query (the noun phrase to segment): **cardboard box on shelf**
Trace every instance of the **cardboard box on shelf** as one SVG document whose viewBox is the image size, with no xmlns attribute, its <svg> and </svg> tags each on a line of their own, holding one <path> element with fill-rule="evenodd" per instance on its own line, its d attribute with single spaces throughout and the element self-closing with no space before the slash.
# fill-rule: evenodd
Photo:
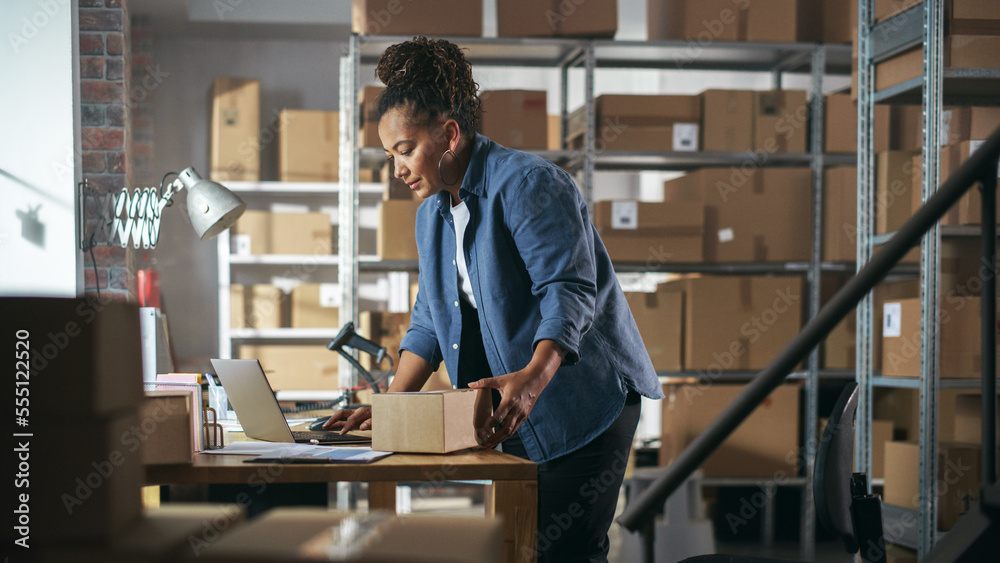
<svg viewBox="0 0 1000 563">
<path fill-rule="evenodd" d="M 912 549 L 889 543 L 886 543 L 886 563 L 918 563 L 918 555 L 916 551 Z"/>
<path fill-rule="evenodd" d="M 776 477 L 798 475 L 799 412 L 800 392 L 798 385 L 781 385 L 769 396 L 700 467 L 706 477 L 759 477 L 772 479 Z M 659 464 L 667 465 L 725 409 L 746 386 L 716 383 L 712 385 L 678 384 L 667 384 L 663 386 L 666 397 L 662 402 L 662 430 Z"/>
<path fill-rule="evenodd" d="M 882 351 L 883 305 L 888 301 L 919 297 L 919 285 L 918 280 L 912 279 L 894 281 L 890 283 L 884 282 L 877 285 L 873 291 L 872 308 L 873 321 L 872 328 L 872 361 L 873 369 L 878 372 L 881 368 Z"/>
<path fill-rule="evenodd" d="M 595 150 L 653 151 L 696 151 L 698 147 L 699 125 L 701 118 L 701 101 L 699 96 L 673 95 L 640 95 L 606 94 L 594 99 L 596 127 Z M 568 136 L 573 146 L 580 146 L 586 126 L 586 107 L 581 107 L 570 115 Z"/>
<path fill-rule="evenodd" d="M 418 260 L 415 236 L 415 222 L 417 210 L 421 202 L 416 200 L 389 200 L 382 202 L 379 208 L 379 224 L 377 234 L 377 253 L 380 260 Z"/>
<path fill-rule="evenodd" d="M 298 213 L 281 213 L 248 209 L 232 228 L 233 236 L 248 235 L 250 255 L 274 254 L 331 255 L 333 233 L 329 214 L 320 212 Z"/>
<path fill-rule="evenodd" d="M 748 3 L 729 0 L 647 0 L 647 35 L 649 40 L 700 39 L 706 41 L 745 41 L 747 37 Z"/>
<path fill-rule="evenodd" d="M 535 0 L 497 0 L 497 21 L 499 37 L 582 37 L 613 38 L 617 30 L 617 0 L 600 0 L 592 2 L 575 2 L 569 3 L 556 0 L 541 1 Z"/>
<path fill-rule="evenodd" d="M 273 285 L 261 284 L 248 285 L 230 284 L 231 305 L 230 306 L 232 322 L 241 324 L 231 324 L 233 328 L 271 329 L 286 326 L 284 313 L 287 305 L 287 295 L 279 288 Z"/>
<path fill-rule="evenodd" d="M 889 150 L 921 152 L 923 144 L 923 118 L 921 105 L 890 105 L 890 146 Z"/>
<path fill-rule="evenodd" d="M 963 393 L 955 396 L 954 434 L 952 438 L 958 442 L 982 445 L 982 393 Z"/>
<path fill-rule="evenodd" d="M 456 389 L 445 391 L 406 393 L 380 393 L 372 396 L 372 449 L 382 451 L 426 453 L 446 453 L 477 446 L 476 429 L 483 425 L 492 412 L 490 394 L 472 389 Z"/>
<path fill-rule="evenodd" d="M 772 90 L 755 92 L 754 113 L 754 150 L 770 153 L 779 152 L 802 153 L 806 152 L 807 125 L 809 112 L 807 107 L 805 91 L 795 90 Z"/>
<path fill-rule="evenodd" d="M 74 434 L 72 438 L 58 441 L 57 447 L 37 447 L 30 450 L 30 478 L 32 483 L 44 483 L 47 490 L 58 491 L 58 494 L 31 495 L 30 511 L 32 518 L 46 525 L 32 527 L 31 541 L 33 546 L 72 543 L 108 544 L 141 518 L 140 489 L 144 479 L 142 447 L 147 436 L 140 427 L 136 407 L 141 401 L 141 390 L 129 410 L 98 419 L 92 415 L 75 417 L 73 422 Z M 56 436 L 66 429 L 62 418 L 41 416 L 33 410 L 32 429 L 36 436 Z M 137 385 L 141 378 L 138 371 L 133 374 Z M 123 377 L 114 383 L 123 384 L 127 378 Z M 46 370 L 47 376 L 56 372 Z M 72 396 L 69 390 L 63 391 Z"/>
<path fill-rule="evenodd" d="M 339 308 L 342 302 L 342 292 L 339 283 L 309 283 L 295 286 L 291 292 L 289 301 L 290 305 L 290 326 L 296 328 L 336 328 L 340 326 L 340 319 Z"/>
<path fill-rule="evenodd" d="M 820 41 L 823 28 L 821 24 L 822 8 L 821 3 L 814 0 L 752 0 L 748 11 L 747 26 L 747 40 L 757 42 L 782 42 L 787 43 Z"/>
<path fill-rule="evenodd" d="M 942 113 L 942 129 L 941 136 L 945 140 L 943 144 L 952 145 L 958 145 L 965 141 L 981 141 L 987 138 L 1000 124 L 1000 107 L 966 107 L 946 107 Z"/>
<path fill-rule="evenodd" d="M 338 371 L 339 355 L 326 349 L 324 345 L 240 345 L 237 357 L 244 359 L 259 359 L 273 390 L 327 390 L 339 388 Z"/>
<path fill-rule="evenodd" d="M 485 136 L 506 147 L 518 149 L 546 149 L 548 142 L 548 132 L 547 95 L 546 91 L 522 90 L 492 90 L 481 93 L 481 107 L 480 130 Z"/>
<path fill-rule="evenodd" d="M 195 407 L 192 403 L 191 394 L 187 392 L 147 390 L 139 410 L 139 416 L 144 430 L 149 429 L 142 447 L 142 463 L 148 465 L 189 463 L 193 460 L 194 448 L 192 422 L 192 411 Z M 196 405 L 200 411 L 202 405 Z"/>
<path fill-rule="evenodd" d="M 352 9 L 352 31 L 360 35 L 441 36 L 483 36 L 483 2 L 471 2 L 463 0 L 408 0 L 404 2 L 397 0 L 353 0 Z"/>
<path fill-rule="evenodd" d="M 402 339 L 410 323 L 409 313 L 391 313 L 375 311 L 364 311 L 359 314 L 358 333 L 363 335 L 370 340 L 387 349 L 387 355 L 391 358 L 394 367 L 399 365 L 399 347 Z M 388 362 L 379 367 L 373 366 L 374 358 L 367 354 L 362 354 L 361 363 L 367 369 L 388 369 Z"/>
<path fill-rule="evenodd" d="M 849 94 L 831 94 L 826 97 L 826 106 L 824 124 L 824 153 L 857 153 L 857 106 Z M 891 107 L 879 104 L 874 106 L 874 149 L 876 153 L 890 150 L 890 119 Z"/>
<path fill-rule="evenodd" d="M 349 560 L 362 561 L 447 561 L 451 563 L 500 563 L 504 552 L 503 526 L 498 518 L 472 518 L 465 516 L 421 515 L 417 516 L 390 516 L 381 521 L 362 523 L 374 527 L 373 536 L 379 541 L 369 541 Z M 210 544 L 197 556 L 185 560 L 212 563 L 232 563 L 263 558 L 272 561 L 312 561 L 329 558 L 329 553 L 345 549 L 330 530 L 355 529 L 360 524 L 354 523 L 352 528 L 341 523 L 356 514 L 309 507 L 305 508 L 275 508 L 249 523 L 226 533 Z"/>
<path fill-rule="evenodd" d="M 754 92 L 747 90 L 707 90 L 701 93 L 702 103 L 702 139 L 701 150 L 706 151 L 737 152 L 748 152 L 754 149 L 753 121 Z"/>
<path fill-rule="evenodd" d="M 681 201 L 696 201 L 704 204 L 705 230 L 703 245 L 704 261 L 709 262 L 748 262 L 808 260 L 811 253 L 810 241 L 800 233 L 811 230 L 810 197 L 811 173 L 808 168 L 758 168 L 745 175 L 744 171 L 728 168 L 706 168 L 664 183 L 664 201 L 671 204 Z M 761 221 L 757 218 L 767 216 L 774 220 Z"/>
<path fill-rule="evenodd" d="M 822 0 L 822 42 L 827 43 L 852 43 L 852 31 L 856 33 L 857 29 L 857 2 L 850 0 Z"/>
<path fill-rule="evenodd" d="M 384 87 L 368 85 L 362 88 L 360 95 L 358 116 L 360 124 L 358 143 L 360 147 L 383 148 L 378 133 L 378 124 L 376 118 L 376 102 L 378 97 L 384 89 Z"/>
<path fill-rule="evenodd" d="M 938 479 L 947 483 L 946 487 L 934 487 L 937 497 L 938 520 L 937 527 L 941 530 L 950 530 L 965 513 L 978 502 L 981 480 L 981 446 L 954 442 L 940 442 L 938 446 Z M 918 488 L 919 476 L 919 448 L 916 442 L 894 442 L 886 443 L 885 458 L 885 477 L 883 497 L 885 503 L 918 510 L 932 502 L 930 490 L 922 491 Z"/>
<path fill-rule="evenodd" d="M 683 312 L 683 370 L 702 370 L 713 374 L 727 370 L 760 370 L 801 330 L 804 301 L 802 277 L 794 276 L 767 277 L 763 276 L 705 276 L 697 278 L 684 279 L 664 284 L 667 291 L 682 291 L 684 295 Z"/>
<path fill-rule="evenodd" d="M 876 177 L 875 232 L 881 234 L 898 231 L 901 226 L 913 215 L 914 209 L 912 204 L 913 172 L 912 153 L 901 151 L 889 151 L 877 154 Z"/>
<path fill-rule="evenodd" d="M 876 21 L 878 22 L 898 14 L 908 9 L 921 3 L 923 0 L 875 0 L 873 12 Z"/>
<path fill-rule="evenodd" d="M 627 262 L 700 262 L 703 256 L 704 216 L 703 207 L 699 202 L 687 201 L 673 203 L 641 202 L 629 200 L 595 202 L 593 219 L 594 224 L 612 260 Z"/>
<path fill-rule="evenodd" d="M 853 166 L 829 167 L 824 172 L 823 207 L 823 245 L 822 260 L 834 262 L 854 262 L 857 258 L 857 168 Z"/>
<path fill-rule="evenodd" d="M 217 182 L 238 181 L 260 181 L 260 83 L 257 79 L 225 77 L 216 77 L 210 89 L 211 107 L 210 142 L 210 179 Z"/>
<path fill-rule="evenodd" d="M 1000 60 L 991 54 L 1000 51 L 1000 35 L 949 35 L 944 38 L 943 61 L 945 69 L 960 68 L 1000 68 Z M 879 91 L 921 76 L 923 72 L 923 48 L 918 46 L 877 64 L 875 68 L 875 89 Z"/>
<path fill-rule="evenodd" d="M 822 345 L 820 363 L 821 367 L 828 369 L 854 370 L 856 354 L 856 319 L 855 312 L 851 311 L 830 333 Z M 851 278 L 843 275 L 825 275 L 821 277 L 820 298 L 821 305 L 825 305 Z"/>
<path fill-rule="evenodd" d="M 562 146 L 561 117 L 557 115 L 547 115 L 547 150 L 561 150 Z"/>
<path fill-rule="evenodd" d="M 285 109 L 279 115 L 278 145 L 279 149 L 279 180 L 285 182 L 337 182 L 339 178 L 339 113 L 332 111 L 300 110 Z"/>
<path fill-rule="evenodd" d="M 660 285 L 655 292 L 626 292 L 625 296 L 655 370 L 661 372 L 681 370 L 683 305 L 683 294 L 678 291 L 670 291 L 668 286 Z"/>
<path fill-rule="evenodd" d="M 955 35 L 1000 35 L 1000 4 L 986 0 L 952 0 L 945 3 L 945 11 L 946 32 Z"/>
<path fill-rule="evenodd" d="M 974 188 L 966 192 L 941 219 L 941 226 L 980 225 L 982 209 L 980 190 Z M 955 145 L 941 147 L 939 155 L 939 176 L 942 184 L 964 164 L 981 142 L 977 141 L 965 141 Z M 922 155 L 917 154 L 912 157 L 913 176 L 911 196 L 914 209 L 918 208 L 923 202 L 922 161 Z M 999 201 L 996 209 L 1000 209 Z M 1000 177 L 1000 169 L 997 176 Z"/>
</svg>

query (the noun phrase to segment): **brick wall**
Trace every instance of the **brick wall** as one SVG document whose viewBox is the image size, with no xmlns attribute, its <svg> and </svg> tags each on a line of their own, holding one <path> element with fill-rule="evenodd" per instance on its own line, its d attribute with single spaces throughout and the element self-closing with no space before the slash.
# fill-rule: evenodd
<svg viewBox="0 0 1000 563">
<path fill-rule="evenodd" d="M 81 89 L 82 153 L 83 175 L 91 188 L 100 194 L 117 193 L 124 187 L 133 188 L 131 149 L 132 138 L 129 99 L 131 92 L 130 28 L 127 9 L 123 0 L 79 0 L 79 25 Z M 93 249 L 93 260 L 89 252 L 85 254 L 85 292 L 89 295 L 100 293 L 104 300 L 135 301 L 135 251 L 118 246 L 98 246 Z M 88 233 L 97 228 L 98 207 L 94 197 L 87 204 Z"/>
</svg>

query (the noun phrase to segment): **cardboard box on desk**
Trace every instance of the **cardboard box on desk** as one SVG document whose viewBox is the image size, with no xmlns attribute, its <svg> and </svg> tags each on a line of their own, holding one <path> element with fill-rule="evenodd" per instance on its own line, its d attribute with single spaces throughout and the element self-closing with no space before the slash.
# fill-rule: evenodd
<svg viewBox="0 0 1000 563">
<path fill-rule="evenodd" d="M 683 291 L 684 341 L 683 361 L 685 370 L 703 370 L 713 374 L 728 370 L 760 370 L 800 331 L 804 301 L 803 284 L 801 277 L 729 276 L 704 276 L 666 283 L 665 287 L 671 291 Z"/>
<path fill-rule="evenodd" d="M 795 385 L 782 385 L 777 388 L 735 431 L 706 461 L 701 467 L 706 477 L 759 477 L 771 479 L 798 475 L 799 442 L 799 387 Z M 696 437 L 744 390 L 746 386 L 716 383 L 708 386 L 693 384 L 667 384 L 663 386 L 666 397 L 662 402 L 662 434 L 659 465 L 668 465 Z"/>
<path fill-rule="evenodd" d="M 415 236 L 415 222 L 417 210 L 421 202 L 417 200 L 385 200 L 379 206 L 379 224 L 377 234 L 377 253 L 380 260 L 418 260 Z"/>
<path fill-rule="evenodd" d="M 290 296 L 291 314 L 291 326 L 297 328 L 328 328 L 340 326 L 339 309 L 342 302 L 342 294 L 341 285 L 334 283 L 325 283 L 321 284 L 301 284 L 293 288 Z"/>
<path fill-rule="evenodd" d="M 503 552 L 503 525 L 498 519 L 429 515 L 425 516 L 392 516 L 377 524 L 371 536 L 358 535 L 357 543 L 338 546 L 359 549 L 348 561 L 446 561 L 450 563 L 500 563 Z M 253 521 L 227 533 L 205 547 L 197 556 L 191 556 L 185 561 L 202 561 L 214 563 L 253 561 L 297 562 L 329 559 L 333 542 L 340 535 L 332 533 L 346 518 L 356 516 L 351 513 L 330 511 L 316 508 L 277 508 L 269 511 Z"/>
<path fill-rule="evenodd" d="M 672 95 L 640 95 L 606 94 L 594 99 L 596 137 L 595 150 L 640 151 L 697 151 L 699 144 L 699 124 L 701 120 L 701 100 L 699 96 Z M 571 145 L 580 147 L 586 127 L 587 107 L 580 107 L 569 116 L 568 135 Z"/>
<path fill-rule="evenodd" d="M 139 309 L 134 305 L 106 302 L 91 298 L 61 298 L 10 297 L 0 298 L 1 324 L 10 340 L 11 388 L 30 384 L 30 403 L 31 425 L 39 420 L 94 419 L 115 416 L 123 412 L 134 412 L 142 396 L 142 370 Z M 14 381 L 15 371 L 21 374 L 16 381 L 26 382 L 19 385 Z"/>
<path fill-rule="evenodd" d="M 255 255 L 272 254 L 327 255 L 331 254 L 333 233 L 329 214 L 320 212 L 298 213 L 283 213 L 254 210 L 247 210 L 232 228 L 234 245 L 237 249 L 237 254 L 250 254 Z"/>
<path fill-rule="evenodd" d="M 754 115 L 754 149 L 758 151 L 792 153 L 806 153 L 806 145 L 808 118 L 808 110 L 805 91 L 797 90 L 772 90 L 755 92 Z"/>
<path fill-rule="evenodd" d="M 362 35 L 392 35 L 461 36 L 483 36 L 483 3 L 478 1 L 454 0 L 353 0 L 352 9 L 352 32 Z"/>
<path fill-rule="evenodd" d="M 647 35 L 649 40 L 664 40 L 697 39 L 717 41 L 743 41 L 747 39 L 748 8 L 752 5 L 747 2 L 732 2 L 732 0 L 647 0 Z"/>
<path fill-rule="evenodd" d="M 800 235 L 811 230 L 810 198 L 811 172 L 808 168 L 757 168 L 748 174 L 729 168 L 708 168 L 693 172 L 664 184 L 664 202 L 672 204 L 683 201 L 696 201 L 704 205 L 704 226 L 703 254 L 705 262 L 747 262 L 808 260 L 811 253 L 809 238 Z"/>
<path fill-rule="evenodd" d="M 482 92 L 481 103 L 480 132 L 487 137 L 505 147 L 519 149 L 546 149 L 548 142 L 548 132 L 547 95 L 546 91 L 521 90 L 495 90 Z"/>
<path fill-rule="evenodd" d="M 685 201 L 673 203 L 641 202 L 631 200 L 598 201 L 594 205 L 594 224 L 612 260 L 619 261 L 663 264 L 669 262 L 701 262 L 703 250 L 704 216 L 703 205 L 697 202 Z"/>
<path fill-rule="evenodd" d="M 456 389 L 444 391 L 405 393 L 380 393 L 372 396 L 372 449 L 382 451 L 425 453 L 447 453 L 477 446 L 476 429 L 484 424 L 492 411 L 490 394 L 471 389 Z"/>
<path fill-rule="evenodd" d="M 147 390 L 139 411 L 140 425 L 146 436 L 142 449 L 142 463 L 146 465 L 190 463 L 193 459 L 195 445 L 193 441 L 192 412 L 196 407 L 192 403 L 191 393 L 187 392 Z M 201 409 L 200 403 L 196 408 Z"/>
<path fill-rule="evenodd" d="M 613 38 L 617 30 L 617 20 L 618 12 L 616 0 L 601 0 L 567 3 L 560 0 L 497 0 L 498 37 L 580 37 Z"/>
<path fill-rule="evenodd" d="M 244 359 L 258 359 L 266 374 L 271 387 L 275 390 L 327 390 L 339 388 L 338 369 L 339 355 L 329 350 L 323 344 L 313 345 L 243 345 L 239 347 L 238 357 Z"/>
<path fill-rule="evenodd" d="M 703 105 L 701 127 L 702 137 L 701 150 L 706 151 L 735 152 L 748 152 L 754 149 L 753 119 L 754 92 L 749 90 L 705 90 L 701 95 Z"/>
<path fill-rule="evenodd" d="M 625 296 L 647 351 L 653 364 L 654 369 L 659 372 L 682 370 L 682 358 L 683 294 L 678 291 L 671 291 L 668 285 L 660 285 L 655 292 L 626 292 Z"/>
<path fill-rule="evenodd" d="M 938 518 L 937 527 L 942 530 L 949 530 L 978 500 L 982 477 L 981 468 L 982 447 L 977 445 L 952 442 L 942 442 L 938 444 L 938 475 L 935 482 L 946 482 L 947 486 L 935 487 L 931 490 L 921 491 L 918 486 L 919 480 L 919 448 L 917 442 L 888 442 L 885 451 L 885 475 L 883 497 L 885 503 L 919 510 L 927 506 L 932 500 L 929 495 L 937 493 Z"/>
<path fill-rule="evenodd" d="M 332 111 L 298 110 L 285 109 L 279 114 L 279 180 L 285 182 L 337 182 L 339 178 L 339 113 Z"/>
<path fill-rule="evenodd" d="M 214 80 L 210 90 L 211 108 L 210 141 L 210 179 L 217 182 L 236 181 L 258 181 L 260 177 L 260 86 L 258 79 L 218 77 Z"/>
</svg>

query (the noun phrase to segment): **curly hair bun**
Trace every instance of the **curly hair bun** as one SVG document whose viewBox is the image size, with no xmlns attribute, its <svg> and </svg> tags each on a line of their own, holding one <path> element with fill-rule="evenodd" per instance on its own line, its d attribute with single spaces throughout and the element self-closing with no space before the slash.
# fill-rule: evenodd
<svg viewBox="0 0 1000 563">
<path fill-rule="evenodd" d="M 379 117 L 393 107 L 404 104 L 414 104 L 416 110 L 434 115 L 444 114 L 456 119 L 465 130 L 474 130 L 479 108 L 478 85 L 473 79 L 472 67 L 458 46 L 446 40 L 416 37 L 412 40 L 393 45 L 387 48 L 378 59 L 376 73 L 379 80 L 387 86 L 383 98 L 384 104 L 379 104 Z"/>
</svg>

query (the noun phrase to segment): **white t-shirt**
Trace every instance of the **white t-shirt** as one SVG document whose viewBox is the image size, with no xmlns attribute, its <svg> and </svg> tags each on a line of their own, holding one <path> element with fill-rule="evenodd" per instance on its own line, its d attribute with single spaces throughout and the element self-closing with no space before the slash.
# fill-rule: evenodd
<svg viewBox="0 0 1000 563">
<path fill-rule="evenodd" d="M 456 261 L 458 272 L 458 286 L 461 297 L 470 305 L 474 308 L 478 308 L 473 294 L 463 250 L 463 243 L 466 229 L 470 219 L 470 213 L 464 201 L 456 205 L 452 206 L 451 211 L 454 222 L 456 234 Z"/>
</svg>

